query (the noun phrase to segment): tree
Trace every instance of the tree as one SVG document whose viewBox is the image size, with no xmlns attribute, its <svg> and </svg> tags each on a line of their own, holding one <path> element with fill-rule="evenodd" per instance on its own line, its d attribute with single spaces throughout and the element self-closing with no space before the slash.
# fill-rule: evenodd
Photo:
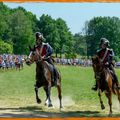
<svg viewBox="0 0 120 120">
<path fill-rule="evenodd" d="M 63 57 L 61 56 L 63 52 L 64 53 L 69 54 L 74 51 L 73 50 L 72 48 L 74 47 L 72 47 L 73 45 L 73 36 L 69 30 L 69 29 L 66 23 L 63 19 L 59 18 L 56 20 L 56 22 L 59 35 L 60 38 L 58 42 L 59 42 L 59 49 L 60 57 Z"/>
<path fill-rule="evenodd" d="M 75 53 L 76 53 L 82 56 L 86 56 L 87 54 L 87 45 L 86 41 L 85 36 L 80 33 L 78 33 L 74 35 L 74 46 L 73 44 L 74 48 L 73 46 Z"/>
<path fill-rule="evenodd" d="M 99 47 L 100 38 L 103 37 L 107 38 L 110 42 L 111 49 L 112 48 L 113 48 L 117 56 L 118 55 L 120 54 L 119 48 L 120 50 L 120 22 L 119 18 L 115 17 L 96 17 L 90 20 L 90 21 L 86 23 L 85 33 L 86 33 L 87 49 L 88 56 L 94 55 L 96 51 Z"/>
<path fill-rule="evenodd" d="M 34 44 L 34 40 L 32 27 L 31 20 L 30 22 L 29 18 L 26 17 L 25 13 L 21 10 L 17 9 L 19 10 L 15 10 L 11 15 L 10 22 L 10 26 L 12 29 L 11 37 L 13 42 L 13 49 L 15 54 L 27 54 L 29 50 L 28 51 L 28 46 L 32 44 Z"/>
<path fill-rule="evenodd" d="M 7 42 L 8 41 L 10 40 L 10 32 L 11 28 L 10 30 L 8 23 L 10 14 L 10 9 L 5 5 L 1 2 L 0 3 L 0 39 L 1 39 Z"/>
<path fill-rule="evenodd" d="M 40 30 L 41 34 L 42 32 L 45 39 L 45 42 L 47 42 L 52 46 L 56 53 L 56 57 L 57 55 L 57 51 L 59 48 L 59 43 L 60 39 L 59 34 L 57 27 L 56 22 L 55 20 L 50 17 L 52 16 L 46 15 L 43 14 L 40 18 L 39 23 L 38 21 L 38 26 Z"/>
</svg>

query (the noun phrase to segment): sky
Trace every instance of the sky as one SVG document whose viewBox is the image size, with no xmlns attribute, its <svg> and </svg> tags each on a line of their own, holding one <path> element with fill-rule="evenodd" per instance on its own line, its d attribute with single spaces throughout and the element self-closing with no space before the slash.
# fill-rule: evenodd
<svg viewBox="0 0 120 120">
<path fill-rule="evenodd" d="M 52 18 L 56 19 L 60 17 L 61 18 L 66 21 L 67 24 L 70 29 L 70 30 L 73 34 L 81 32 L 84 27 L 86 21 L 88 21 L 94 17 L 101 16 L 107 16 L 114 17 L 112 16 L 119 17 L 120 19 L 120 3 L 55 3 L 39 2 L 35 3 L 35 2 L 15 3 L 13 3 L 5 2 L 6 5 L 11 8 L 15 8 L 19 6 L 21 6 L 25 8 L 26 10 L 31 12 L 36 15 L 38 19 L 43 14 L 47 14 L 51 16 Z"/>
</svg>

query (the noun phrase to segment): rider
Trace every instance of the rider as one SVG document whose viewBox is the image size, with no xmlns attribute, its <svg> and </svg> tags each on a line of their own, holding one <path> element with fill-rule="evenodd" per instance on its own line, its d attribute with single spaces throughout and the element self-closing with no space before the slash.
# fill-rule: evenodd
<svg viewBox="0 0 120 120">
<path fill-rule="evenodd" d="M 108 48 L 109 46 L 109 41 L 105 38 L 101 38 L 100 41 L 100 47 L 101 49 L 97 51 L 97 54 L 99 58 L 100 58 L 103 65 L 108 68 L 112 71 L 112 74 L 114 81 L 115 82 L 117 87 L 119 88 L 119 84 L 118 79 L 116 73 L 115 75 L 114 65 L 112 61 L 114 54 L 113 50 Z M 93 88 L 91 89 L 96 91 L 98 86 L 97 85 L 97 80 L 96 78 L 96 84 L 92 87 Z"/>
<path fill-rule="evenodd" d="M 51 56 L 53 52 L 53 48 L 47 43 L 45 43 L 43 42 L 44 38 L 42 34 L 43 33 L 38 32 L 37 31 L 35 35 L 36 37 L 36 50 L 38 50 L 41 55 L 43 60 L 47 61 L 49 63 L 53 66 L 53 73 L 52 77 L 55 83 L 56 85 L 57 83 L 57 71 L 54 65 L 53 60 Z"/>
</svg>

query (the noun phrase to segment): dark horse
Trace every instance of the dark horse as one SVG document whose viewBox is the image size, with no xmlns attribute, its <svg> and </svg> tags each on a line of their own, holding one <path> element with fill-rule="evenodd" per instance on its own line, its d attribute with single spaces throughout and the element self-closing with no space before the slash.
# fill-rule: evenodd
<svg viewBox="0 0 120 120">
<path fill-rule="evenodd" d="M 60 108 L 62 108 L 62 102 L 61 87 L 61 76 L 59 72 L 57 70 L 58 76 L 57 81 L 57 85 L 55 85 L 54 80 L 53 82 L 52 77 L 53 71 L 52 73 L 53 66 L 46 61 L 42 59 L 40 54 L 37 53 L 35 46 L 33 47 L 35 48 L 31 48 L 30 46 L 29 62 L 27 60 L 28 64 L 35 62 L 36 62 L 36 82 L 35 87 L 36 99 L 37 103 L 41 103 L 41 101 L 38 95 L 38 89 L 41 87 L 43 87 L 46 93 L 46 96 L 45 105 L 49 105 L 47 106 L 50 107 L 52 106 L 52 102 L 50 96 L 51 91 L 51 87 L 55 86 L 57 87 L 58 91 L 58 95 L 60 103 Z"/>
<path fill-rule="evenodd" d="M 93 57 L 92 56 L 92 60 L 93 68 L 97 82 L 98 90 L 98 94 L 100 101 L 101 105 L 101 109 L 105 109 L 105 107 L 102 100 L 101 95 L 104 90 L 106 96 L 108 99 L 108 103 L 110 108 L 109 115 L 110 117 L 112 114 L 112 93 L 113 93 L 118 96 L 119 104 L 120 102 L 120 92 L 118 88 L 117 88 L 112 76 L 111 71 L 110 72 L 109 68 L 106 67 L 102 65 L 102 64 L 99 57 L 97 55 Z"/>
</svg>

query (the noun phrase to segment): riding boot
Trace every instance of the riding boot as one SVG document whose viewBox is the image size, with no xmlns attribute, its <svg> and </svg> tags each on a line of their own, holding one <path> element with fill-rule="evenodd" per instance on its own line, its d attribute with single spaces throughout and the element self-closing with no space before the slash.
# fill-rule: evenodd
<svg viewBox="0 0 120 120">
<path fill-rule="evenodd" d="M 97 80 L 96 83 L 92 88 L 92 90 L 97 91 L 98 87 L 97 84 Z"/>
<path fill-rule="evenodd" d="M 56 86 L 57 84 L 57 71 L 55 67 L 54 68 L 54 82 Z"/>
<path fill-rule="evenodd" d="M 52 77 L 51 77 L 54 84 L 54 68 L 52 72 Z"/>
</svg>

